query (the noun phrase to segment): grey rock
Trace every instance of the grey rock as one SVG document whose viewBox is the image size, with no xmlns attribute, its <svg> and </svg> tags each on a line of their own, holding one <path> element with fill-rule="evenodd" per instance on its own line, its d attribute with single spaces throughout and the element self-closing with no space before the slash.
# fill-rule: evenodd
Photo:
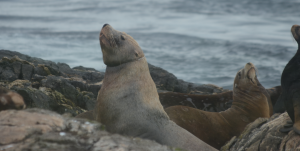
<svg viewBox="0 0 300 151">
<path fill-rule="evenodd" d="M 3 81 L 13 81 L 17 79 L 19 77 L 12 71 L 14 70 L 10 67 L 6 67 L 8 66 L 5 67 L 4 66 L 0 76 L 0 80 Z"/>
<path fill-rule="evenodd" d="M 28 109 L 20 111 L 12 110 L 8 110 L 0 112 L 0 131 L 1 135 L 0 140 L 0 150 L 13 151 L 35 150 L 46 151 L 60 150 L 69 151 L 80 151 L 84 150 L 101 151 L 127 151 L 132 150 L 155 151 L 168 151 L 181 150 L 179 149 L 161 145 L 153 141 L 137 138 L 127 137 L 116 134 L 111 134 L 105 131 L 105 127 L 99 123 L 92 123 L 86 120 L 65 117 L 50 111 L 38 109 Z"/>
<path fill-rule="evenodd" d="M 22 73 L 21 71 L 22 75 L 23 78 L 22 79 L 26 80 L 30 80 L 32 76 L 33 72 L 34 66 L 27 64 L 22 64 Z"/>
<path fill-rule="evenodd" d="M 225 145 L 221 149 L 221 151 L 246 151 L 267 150 L 282 151 L 299 149 L 300 145 L 300 136 L 296 134 L 293 130 L 288 133 L 283 133 L 278 130 L 283 127 L 290 118 L 286 112 L 282 114 L 274 114 L 270 119 L 264 118 L 260 118 L 249 124 L 245 129 L 242 134 L 238 137 L 234 137 Z"/>
</svg>

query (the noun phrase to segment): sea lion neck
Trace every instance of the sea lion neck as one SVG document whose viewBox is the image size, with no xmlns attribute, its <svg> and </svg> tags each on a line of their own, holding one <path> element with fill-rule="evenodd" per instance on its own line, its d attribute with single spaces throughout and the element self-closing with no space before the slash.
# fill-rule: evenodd
<svg viewBox="0 0 300 151">
<path fill-rule="evenodd" d="M 111 65 L 113 66 L 107 65 L 107 68 L 112 68 L 116 67 L 119 68 L 123 66 L 127 66 L 125 65 L 128 64 L 132 62 L 139 61 L 146 58 L 145 57 L 145 56 L 132 60 L 128 60 L 128 61 L 118 65 Z"/>
</svg>

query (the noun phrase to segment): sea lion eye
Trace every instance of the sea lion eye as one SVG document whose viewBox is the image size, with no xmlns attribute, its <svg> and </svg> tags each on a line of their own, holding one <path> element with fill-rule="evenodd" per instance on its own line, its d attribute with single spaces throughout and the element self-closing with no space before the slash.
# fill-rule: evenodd
<svg viewBox="0 0 300 151">
<path fill-rule="evenodd" d="M 123 35 L 121 35 L 121 39 L 124 40 L 125 40 L 125 36 Z"/>
<path fill-rule="evenodd" d="M 239 78 L 241 78 L 241 72 L 238 73 Z"/>
</svg>

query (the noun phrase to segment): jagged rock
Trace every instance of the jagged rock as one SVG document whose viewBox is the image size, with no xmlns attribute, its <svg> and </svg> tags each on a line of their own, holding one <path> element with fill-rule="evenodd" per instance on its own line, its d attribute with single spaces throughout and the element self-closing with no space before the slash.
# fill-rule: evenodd
<svg viewBox="0 0 300 151">
<path fill-rule="evenodd" d="M 20 111 L 12 110 L 0 111 L 0 150 L 12 151 L 35 150 L 51 151 L 53 150 L 76 151 L 88 150 L 97 151 L 127 151 L 132 150 L 155 151 L 170 151 L 181 150 L 179 149 L 161 145 L 153 141 L 137 138 L 127 137 L 116 134 L 111 134 L 105 131 L 105 127 L 99 123 L 92 123 L 83 119 L 77 119 L 65 117 L 50 111 L 38 109 L 29 109 Z"/>
<path fill-rule="evenodd" d="M 228 91 L 229 90 L 224 90 L 223 88 L 210 84 L 205 85 L 204 83 L 203 85 L 186 82 L 180 79 L 178 79 L 171 73 L 161 68 L 157 67 L 154 66 L 148 63 L 150 74 L 152 78 L 156 85 L 157 89 L 161 91 L 164 90 L 170 91 L 183 93 L 200 94 L 204 94 L 219 93 Z"/>
<path fill-rule="evenodd" d="M 282 114 L 277 114 L 273 115 L 270 119 L 264 118 L 260 118 L 249 124 L 245 129 L 242 134 L 238 137 L 234 137 L 225 145 L 220 149 L 223 151 L 228 151 L 226 150 L 235 151 L 247 151 L 268 150 L 281 151 L 298 150 L 300 147 L 300 135 L 296 134 L 293 130 L 288 133 L 283 133 L 278 130 L 283 127 L 290 118 L 286 112 Z"/>
<path fill-rule="evenodd" d="M 1 85 L 15 91 L 20 93 L 24 97 L 27 107 L 37 107 L 45 109 L 49 109 L 61 114 L 70 113 L 74 116 L 86 110 L 90 110 L 94 109 L 98 92 L 101 89 L 104 73 L 96 70 L 92 68 L 88 68 L 80 66 L 71 68 L 66 63 L 56 63 L 51 61 L 47 61 L 39 58 L 32 57 L 16 52 L 5 50 L 0 50 L 0 58 L 3 57 L 0 62 L 0 81 L 2 81 Z M 176 78 L 174 75 L 161 68 L 149 64 L 150 73 L 159 91 L 170 91 L 197 94 L 209 94 L 227 91 L 219 87 L 212 85 L 203 85 L 190 83 Z M 20 83 L 20 79 L 29 81 Z M 13 87 L 6 84 L 14 85 Z"/>
</svg>

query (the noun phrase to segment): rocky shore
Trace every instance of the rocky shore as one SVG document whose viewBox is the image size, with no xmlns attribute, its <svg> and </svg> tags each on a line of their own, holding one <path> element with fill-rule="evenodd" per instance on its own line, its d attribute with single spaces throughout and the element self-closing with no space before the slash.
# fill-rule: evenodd
<svg viewBox="0 0 300 151">
<path fill-rule="evenodd" d="M 278 130 L 283 127 L 290 118 L 286 112 L 282 114 L 274 114 L 270 119 L 264 118 L 260 118 L 249 124 L 245 129 L 242 134 L 238 137 L 234 137 L 225 145 L 221 149 L 221 151 L 294 151 L 300 149 L 300 136 L 292 130 L 288 133 L 283 133 Z"/>
<path fill-rule="evenodd" d="M 122 136 L 117 134 L 111 134 L 105 131 L 105 127 L 99 123 L 89 121 L 82 119 L 76 119 L 60 115 L 51 111 L 40 109 L 28 109 L 19 111 L 13 110 L 0 111 L 0 151 L 22 151 L 26 150 L 35 151 L 83 151 L 87 150 L 92 151 L 127 151 L 132 150 L 155 151 L 177 151 L 179 149 L 161 145 L 153 141 L 142 139 Z"/>
<path fill-rule="evenodd" d="M 95 105 L 98 92 L 100 90 L 105 72 L 100 72 L 92 68 L 88 68 L 80 66 L 71 68 L 66 63 L 57 63 L 33 57 L 16 52 L 7 50 L 0 50 L 0 86 L 13 90 L 22 95 L 26 104 L 27 108 L 40 108 L 54 111 L 60 114 L 69 113 L 73 116 L 77 115 L 88 110 L 92 110 Z M 159 93 L 169 91 L 185 93 L 204 94 L 220 93 L 221 92 L 228 91 L 213 85 L 203 85 L 186 82 L 177 78 L 172 74 L 161 68 L 149 64 L 150 73 L 156 85 Z"/>
<path fill-rule="evenodd" d="M 27 107 L 27 110 L 6 110 L 0 112 L 0 150 L 42 150 L 46 151 L 55 150 L 64 150 L 68 151 L 85 150 L 120 150 L 124 151 L 131 150 L 168 151 L 181 149 L 164 146 L 152 141 L 136 138 L 127 137 L 116 134 L 111 134 L 105 131 L 105 127 L 99 123 L 83 119 L 73 118 L 78 114 L 93 109 L 95 105 L 98 91 L 100 90 L 105 73 L 98 71 L 94 69 L 80 66 L 71 68 L 66 63 L 57 63 L 33 57 L 12 51 L 4 50 L 0 50 L 0 86 L 14 91 L 18 93 L 23 97 Z M 221 150 L 288 150 L 299 149 L 300 143 L 300 137 L 292 131 L 287 134 L 278 131 L 285 123 L 289 119 L 288 114 L 274 115 L 269 119 L 258 119 L 254 122 L 248 125 L 243 133 L 238 137 L 233 137 Z M 217 86 L 211 85 L 204 85 L 191 83 L 178 79 L 172 74 L 163 69 L 149 64 L 150 73 L 156 85 L 158 92 L 176 92 L 194 94 L 211 94 L 229 91 Z M 230 102 L 224 102 L 221 106 L 225 106 L 224 110 L 230 107 Z M 215 106 L 204 108 L 209 111 L 220 111 L 214 110 Z"/>
</svg>

